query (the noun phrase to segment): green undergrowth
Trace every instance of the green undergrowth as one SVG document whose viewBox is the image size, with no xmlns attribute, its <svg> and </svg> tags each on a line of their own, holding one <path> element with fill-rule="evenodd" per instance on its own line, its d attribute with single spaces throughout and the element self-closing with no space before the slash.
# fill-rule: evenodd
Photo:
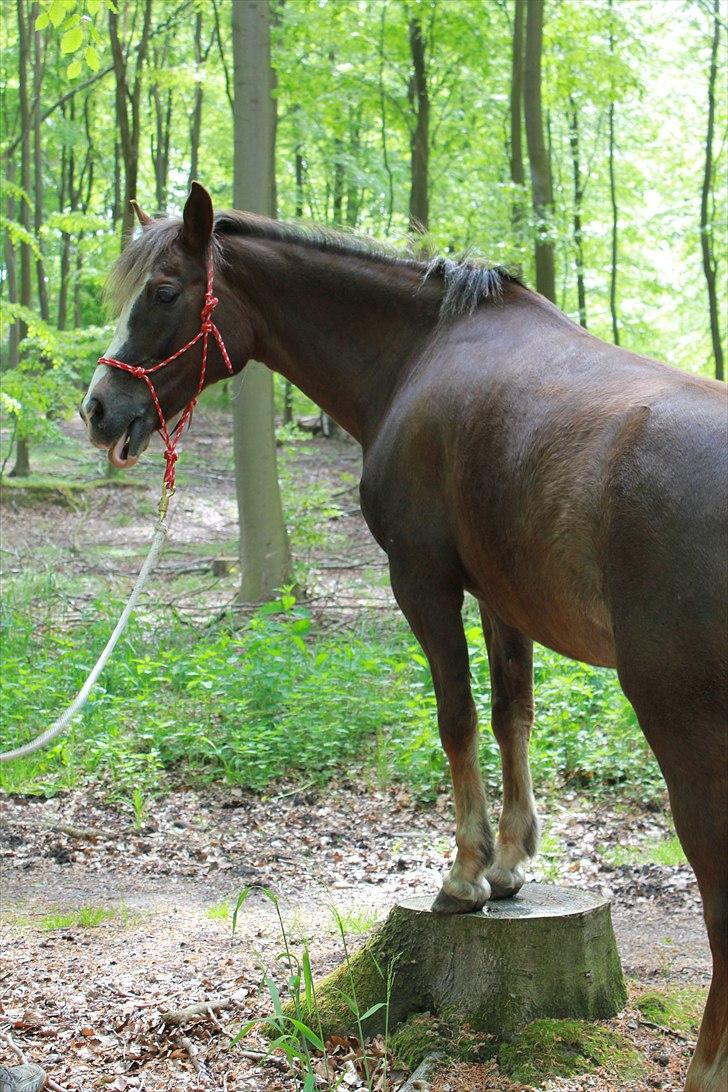
<svg viewBox="0 0 728 1092">
<path fill-rule="evenodd" d="M 616 845 L 603 850 L 604 858 L 615 866 L 651 864 L 656 864 L 668 867 L 676 867 L 686 864 L 687 860 L 683 849 L 676 835 L 667 838 L 650 840 L 640 845 Z"/>
<path fill-rule="evenodd" d="M 226 781 L 261 791 L 283 777 L 323 783 L 343 773 L 380 786 L 394 780 L 408 784 L 416 798 L 429 800 L 450 782 L 437 733 L 435 700 L 427 662 L 402 619 L 362 613 L 348 631 L 325 629 L 288 594 L 261 608 L 238 629 L 227 620 L 199 628 L 171 612 L 134 618 L 70 735 L 24 761 L 0 765 L 0 786 L 8 791 L 54 792 L 92 778 L 109 783 L 126 800 L 136 788 L 149 794 L 169 785 Z M 0 696 L 0 747 L 7 748 L 32 738 L 54 719 L 83 682 L 116 621 L 121 605 L 102 588 L 95 600 L 83 603 L 82 621 L 74 611 L 73 580 L 49 573 L 6 580 L 1 615 L 3 666 Z M 530 746 L 534 777 L 542 789 L 560 784 L 632 792 L 642 799 L 661 792 L 661 777 L 613 673 L 571 662 L 541 648 L 536 657 L 537 726 Z M 475 696 L 481 715 L 481 760 L 486 779 L 494 789 L 501 783 L 498 750 L 489 727 L 490 685 L 481 627 L 467 624 Z"/>
<path fill-rule="evenodd" d="M 498 1052 L 498 1062 L 502 1071 L 514 1081 L 540 1088 L 545 1081 L 555 1078 L 576 1076 L 602 1067 L 625 1088 L 628 1081 L 638 1080 L 644 1074 L 644 1065 L 638 1053 L 623 1036 L 601 1025 L 570 1019 L 540 1019 L 529 1024 L 510 1041 L 501 1045 Z"/>
<path fill-rule="evenodd" d="M 635 1005 L 644 1019 L 659 1026 L 690 1037 L 697 1037 L 707 997 L 707 988 L 691 986 L 684 986 L 647 991 L 635 1000 Z"/>
</svg>

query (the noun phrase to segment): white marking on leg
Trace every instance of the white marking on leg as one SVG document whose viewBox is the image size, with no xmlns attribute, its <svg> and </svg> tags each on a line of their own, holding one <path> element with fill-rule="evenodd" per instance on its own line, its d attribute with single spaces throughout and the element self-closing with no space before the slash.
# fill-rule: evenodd
<svg viewBox="0 0 728 1092">
<path fill-rule="evenodd" d="M 477 732 L 474 733 L 466 754 L 457 761 L 451 763 L 456 814 L 456 837 L 457 849 L 456 858 L 443 884 L 443 891 L 458 899 L 472 903 L 475 907 L 482 907 L 491 895 L 488 882 L 483 876 L 486 864 L 485 855 L 488 825 L 486 799 L 479 768 Z"/>
<path fill-rule="evenodd" d="M 515 734 L 502 749 L 504 776 L 504 800 L 493 864 L 487 871 L 488 880 L 495 894 L 516 893 L 526 880 L 523 866 L 531 857 L 531 848 L 526 844 L 533 840 L 537 823 L 527 749 L 529 721 L 526 730 L 514 725 L 511 732 Z"/>
</svg>

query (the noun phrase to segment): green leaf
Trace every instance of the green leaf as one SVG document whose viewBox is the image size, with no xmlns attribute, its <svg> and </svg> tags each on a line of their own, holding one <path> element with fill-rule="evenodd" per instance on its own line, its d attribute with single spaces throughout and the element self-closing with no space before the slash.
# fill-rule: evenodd
<svg viewBox="0 0 728 1092">
<path fill-rule="evenodd" d="M 48 17 L 54 28 L 58 28 L 69 11 L 67 0 L 52 0 L 48 13 Z"/>
<path fill-rule="evenodd" d="M 317 1049 L 324 1052 L 324 1043 L 316 1034 L 301 1021 L 289 1015 L 288 1019 L 291 1024 Z"/>
<path fill-rule="evenodd" d="M 46 28 L 49 24 L 49 15 L 47 11 L 41 13 L 37 18 L 35 24 L 35 29 L 39 31 Z"/>
<path fill-rule="evenodd" d="M 84 55 L 86 63 L 93 72 L 97 72 L 100 68 L 100 58 L 98 53 L 94 47 L 88 46 L 85 51 Z"/>
<path fill-rule="evenodd" d="M 363 1014 L 358 1017 L 361 1022 L 365 1020 L 384 1007 L 385 1003 L 381 1002 L 377 1003 L 371 1007 Z"/>
<path fill-rule="evenodd" d="M 232 917 L 232 933 L 235 934 L 238 914 L 251 892 L 252 888 L 247 887 L 242 890 L 238 896 Z"/>
<path fill-rule="evenodd" d="M 99 13 L 101 5 L 101 0 L 86 0 L 86 5 L 89 16 L 95 17 Z"/>
<path fill-rule="evenodd" d="M 81 74 L 82 68 L 81 62 L 77 59 L 74 59 L 69 65 L 66 72 L 67 79 L 75 79 Z"/>
<path fill-rule="evenodd" d="M 82 44 L 83 40 L 83 30 L 80 25 L 74 27 L 63 34 L 61 38 L 60 49 L 62 54 L 71 53 L 75 52 Z"/>
</svg>

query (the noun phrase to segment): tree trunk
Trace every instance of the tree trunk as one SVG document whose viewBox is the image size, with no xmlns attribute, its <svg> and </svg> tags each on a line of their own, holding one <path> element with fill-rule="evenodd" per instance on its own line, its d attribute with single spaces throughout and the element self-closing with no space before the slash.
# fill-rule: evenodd
<svg viewBox="0 0 728 1092">
<path fill-rule="evenodd" d="M 532 200 L 536 223 L 535 255 L 536 281 L 537 290 L 547 298 L 555 302 L 555 277 L 554 244 L 549 237 L 553 212 L 553 192 L 549 159 L 544 137 L 544 129 L 541 94 L 541 71 L 544 5 L 543 0 L 527 0 L 526 13 L 526 33 L 524 67 L 524 105 L 525 121 L 532 187 Z"/>
<path fill-rule="evenodd" d="M 34 228 L 38 247 L 42 247 L 42 228 L 44 217 L 43 155 L 42 150 L 40 101 L 42 92 L 43 64 L 42 36 L 40 31 L 33 30 L 33 83 L 34 87 L 33 134 L 34 186 Z M 48 322 L 50 318 L 49 298 L 43 258 L 36 257 L 36 271 L 39 309 L 43 321 Z M 39 3 L 34 3 L 30 10 L 30 23 L 34 27 L 39 11 Z"/>
<path fill-rule="evenodd" d="M 410 90 L 410 96 L 415 118 L 415 123 L 411 138 L 411 183 L 409 209 L 409 228 L 412 233 L 427 233 L 429 226 L 429 118 L 430 107 L 426 66 L 426 52 L 420 19 L 414 16 L 409 22 L 409 38 L 413 69 Z"/>
<path fill-rule="evenodd" d="M 377 1010 L 362 1024 L 366 1037 L 394 1029 L 412 1014 L 425 1012 L 504 1040 L 536 1018 L 604 1019 L 616 1015 L 626 1002 L 626 991 L 611 920 L 609 900 L 592 892 L 531 882 L 523 887 L 517 899 L 490 902 L 487 913 L 445 916 L 431 913 L 429 898 L 412 898 L 398 904 L 367 944 L 315 986 L 317 1014 L 309 1013 L 303 1003 L 303 1019 L 314 1017 L 325 1038 L 359 1032 L 345 996 L 355 994 L 359 1011 Z M 388 1011 L 387 1003 L 388 971 L 391 976 Z"/>
<path fill-rule="evenodd" d="M 202 83 L 199 78 L 202 58 L 202 12 L 198 10 L 195 20 L 195 29 L 193 37 L 196 80 L 194 94 L 194 102 L 190 125 L 190 169 L 188 179 L 188 190 L 193 182 L 198 179 L 199 146 L 200 142 L 203 98 L 203 90 Z"/>
<path fill-rule="evenodd" d="M 261 364 L 250 362 L 242 373 L 234 403 L 234 441 L 236 468 L 236 487 L 240 524 L 241 600 L 256 603 L 270 597 L 290 578 L 290 556 L 277 477 L 272 373 Z M 265 215 L 273 214 L 272 143 L 274 132 L 273 117 L 275 106 L 271 93 L 273 83 L 270 52 L 270 11 L 268 3 L 239 0 L 232 7 L 234 79 L 234 204 L 239 208 Z"/>
<path fill-rule="evenodd" d="M 581 175 L 578 118 L 577 108 L 574 99 L 570 96 L 570 123 L 569 138 L 572 162 L 574 202 L 573 215 L 573 231 L 579 315 L 579 322 L 582 327 L 587 328 L 586 300 L 585 293 L 582 218 L 583 184 Z"/>
<path fill-rule="evenodd" d="M 346 226 L 353 229 L 357 226 L 362 197 L 362 192 L 354 176 L 354 172 L 349 170 L 346 191 L 346 209 L 345 220 Z M 354 161 L 358 155 L 361 141 L 361 130 L 363 109 L 360 104 L 355 114 L 350 115 L 350 155 Z"/>
<path fill-rule="evenodd" d="M 19 102 L 21 129 L 21 187 L 27 199 L 19 200 L 18 220 L 27 231 L 31 231 L 30 211 L 31 189 L 31 154 L 30 141 L 31 125 L 28 90 L 28 73 L 30 54 L 30 29 L 28 24 L 25 0 L 17 0 Z M 30 308 L 32 304 L 31 255 L 30 247 L 26 244 L 20 244 L 20 270 L 19 301 L 21 305 Z M 30 474 L 29 448 L 27 439 L 18 434 L 16 442 L 16 460 L 9 476 L 24 477 Z M 17 324 L 17 348 L 27 335 L 27 325 L 20 319 Z"/>
<path fill-rule="evenodd" d="M 620 345 L 620 339 L 617 314 L 617 274 L 618 252 L 618 211 L 616 191 L 615 166 L 615 106 L 613 92 L 608 111 L 608 162 L 610 201 L 612 218 L 611 229 L 610 290 L 610 310 L 614 345 Z M 610 19 L 609 34 L 609 52 L 613 55 L 615 46 L 612 18 L 613 0 L 609 0 Z"/>
<path fill-rule="evenodd" d="M 132 50 L 130 41 L 124 50 L 119 37 L 119 16 L 116 11 L 109 9 L 109 32 L 116 84 L 116 116 L 124 169 L 124 194 L 121 211 L 121 248 L 125 247 L 133 233 L 134 215 L 130 202 L 136 195 L 139 155 L 140 129 L 140 104 L 143 74 L 146 61 L 151 27 L 152 0 L 143 0 L 143 15 L 142 28 L 138 45 Z M 136 56 L 132 71 L 128 59 L 133 51 Z"/>
<path fill-rule="evenodd" d="M 701 196 L 700 219 L 700 229 L 703 269 L 707 284 L 711 338 L 716 379 L 724 380 L 724 361 L 720 330 L 716 284 L 717 266 L 713 245 L 713 227 L 710 209 L 713 177 L 713 146 L 715 115 L 715 90 L 717 74 L 717 60 L 721 29 L 719 0 L 713 0 L 713 32 L 708 82 L 708 112 L 704 169 Z"/>
<path fill-rule="evenodd" d="M 521 242 L 525 216 L 524 200 L 525 194 L 525 175 L 523 159 L 522 130 L 523 76 L 523 36 L 525 0 L 515 0 L 512 51 L 512 68 L 510 98 L 510 170 L 511 182 L 514 188 L 512 202 L 512 224 L 517 241 Z"/>
</svg>

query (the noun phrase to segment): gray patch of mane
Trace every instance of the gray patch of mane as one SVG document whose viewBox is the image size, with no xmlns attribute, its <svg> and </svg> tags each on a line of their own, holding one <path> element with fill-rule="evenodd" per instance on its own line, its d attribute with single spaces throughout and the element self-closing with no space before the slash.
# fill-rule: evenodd
<svg viewBox="0 0 728 1092">
<path fill-rule="evenodd" d="M 364 236 L 310 225 L 272 220 L 247 213 L 233 211 L 216 214 L 212 241 L 216 265 L 223 261 L 222 238 L 228 234 L 295 244 L 343 256 L 364 257 L 386 266 L 401 266 L 420 271 L 422 286 L 429 280 L 441 279 L 444 290 L 438 319 L 445 323 L 474 312 L 481 302 L 502 297 L 505 283 L 521 283 L 519 278 L 503 266 L 488 266 L 472 260 L 459 261 L 438 257 L 426 263 L 403 255 L 392 247 Z M 111 269 L 104 292 L 114 314 L 118 315 L 125 304 L 141 287 L 152 269 L 161 262 L 179 236 L 182 225 L 180 218 L 163 218 L 153 222 L 129 243 Z"/>
</svg>

